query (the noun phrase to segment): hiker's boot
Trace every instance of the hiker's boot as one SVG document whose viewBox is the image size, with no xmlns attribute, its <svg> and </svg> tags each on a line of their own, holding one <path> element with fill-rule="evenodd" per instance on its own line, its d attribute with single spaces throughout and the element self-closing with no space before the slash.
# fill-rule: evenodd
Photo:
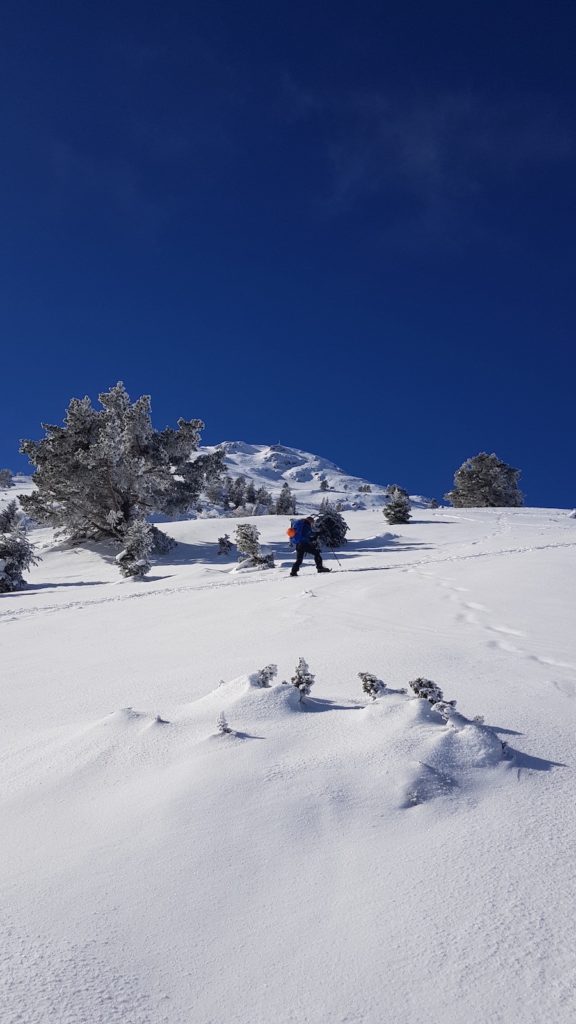
<svg viewBox="0 0 576 1024">
<path fill-rule="evenodd" d="M 298 574 L 297 572 L 291 571 L 289 575 L 292 577 L 296 577 Z"/>
<path fill-rule="evenodd" d="M 318 569 L 318 573 L 327 573 L 332 571 L 331 569 L 323 566 Z"/>
</svg>

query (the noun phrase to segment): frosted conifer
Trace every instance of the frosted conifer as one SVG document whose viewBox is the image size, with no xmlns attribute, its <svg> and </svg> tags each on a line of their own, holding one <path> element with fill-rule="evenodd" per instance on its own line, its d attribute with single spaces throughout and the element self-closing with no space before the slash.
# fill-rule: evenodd
<svg viewBox="0 0 576 1024">
<path fill-rule="evenodd" d="M 291 682 L 298 690 L 300 694 L 300 702 L 304 697 L 309 695 L 311 688 L 315 681 L 315 677 L 310 671 L 307 662 L 301 657 L 298 662 L 294 676 L 291 677 Z"/>
<path fill-rule="evenodd" d="M 255 674 L 256 680 L 256 685 L 262 688 L 269 688 L 271 685 L 278 672 L 277 665 L 273 664 L 269 664 Z"/>
<path fill-rule="evenodd" d="M 408 523 L 411 517 L 411 504 L 409 498 L 397 491 L 392 494 L 388 503 L 384 506 L 383 511 L 384 516 L 389 524 L 397 524 Z"/>
<path fill-rule="evenodd" d="M 259 530 L 252 524 L 242 524 L 236 527 L 235 534 L 235 538 L 236 546 L 240 556 L 244 555 L 244 559 L 239 558 L 249 566 L 265 568 L 274 568 L 274 553 L 264 555 L 261 551 L 259 541 Z"/>
<path fill-rule="evenodd" d="M 152 528 L 145 520 L 139 519 L 131 523 L 124 536 L 124 548 L 116 557 L 116 561 L 123 576 L 141 579 L 148 573 L 151 567 L 149 560 L 149 556 L 154 543 Z"/>
<path fill-rule="evenodd" d="M 223 711 L 221 711 L 218 716 L 217 721 L 217 725 L 218 733 L 222 735 L 231 734 L 233 731 L 228 724 L 226 717 Z"/>
<path fill-rule="evenodd" d="M 0 593 L 6 593 L 16 591 L 25 586 L 23 573 L 40 560 L 35 555 L 33 547 L 28 539 L 21 514 L 15 501 L 11 501 L 0 513 Z"/>
<path fill-rule="evenodd" d="M 276 515 L 289 515 L 295 513 L 296 509 L 294 497 L 286 480 L 283 485 L 276 503 Z"/>
<path fill-rule="evenodd" d="M 40 441 L 23 440 L 21 448 L 36 468 L 33 478 L 36 486 L 35 493 L 21 497 L 22 508 L 35 520 L 54 526 L 57 532 L 77 542 L 87 539 L 111 538 L 122 542 L 131 523 L 156 511 L 169 515 L 185 512 L 194 506 L 203 488 L 222 474 L 224 453 L 220 450 L 190 458 L 197 451 L 204 424 L 199 420 L 178 420 L 178 428 L 155 431 L 152 425 L 149 396 L 143 396 L 133 403 L 121 382 L 99 396 L 100 410 L 94 409 L 89 398 L 71 400 L 63 427 L 44 424 L 45 437 Z"/>
<path fill-rule="evenodd" d="M 271 511 L 274 504 L 274 500 L 272 494 L 263 486 L 256 491 L 256 507 L 262 507 L 263 511 L 271 514 Z"/>
<path fill-rule="evenodd" d="M 445 700 L 441 688 L 433 681 L 419 676 L 418 678 L 410 682 L 409 686 L 417 697 L 421 698 L 429 702 L 433 707 L 437 711 L 446 719 L 456 706 L 456 700 L 448 701 Z"/>
<path fill-rule="evenodd" d="M 320 489 L 323 493 L 329 490 L 329 485 L 328 480 L 325 478 L 321 481 L 320 485 Z"/>
<path fill-rule="evenodd" d="M 218 538 L 218 548 L 217 555 L 226 555 L 230 553 L 233 549 L 233 545 L 227 532 L 224 536 Z"/>
<path fill-rule="evenodd" d="M 490 454 L 482 452 L 464 462 L 454 475 L 454 489 L 444 496 L 454 507 L 517 507 L 523 505 L 523 496 L 518 486 L 521 471 L 513 468 L 502 461 L 494 453 Z"/>
<path fill-rule="evenodd" d="M 256 491 L 254 483 L 252 480 L 249 480 L 246 490 L 245 499 L 246 504 L 256 504 Z"/>
<path fill-rule="evenodd" d="M 259 531 L 253 524 L 241 524 L 236 527 L 235 534 L 235 541 L 239 554 L 255 559 L 260 554 L 259 535 Z"/>
<path fill-rule="evenodd" d="M 13 475 L 10 469 L 6 468 L 2 468 L 0 471 L 0 489 L 7 489 L 13 486 Z"/>
<path fill-rule="evenodd" d="M 314 528 L 317 539 L 322 546 L 332 549 L 342 547 L 346 542 L 346 534 L 349 528 L 341 514 L 327 499 L 323 499 L 320 508 L 320 513 L 316 519 Z"/>
<path fill-rule="evenodd" d="M 384 682 L 371 673 L 365 672 L 359 672 L 358 675 L 362 682 L 362 691 L 374 701 L 386 688 L 386 686 Z"/>
<path fill-rule="evenodd" d="M 18 526 L 22 518 L 16 500 L 11 500 L 0 512 L 0 533 L 6 533 L 11 531 Z"/>
<path fill-rule="evenodd" d="M 234 508 L 239 508 L 244 505 L 246 490 L 246 478 L 241 475 L 232 481 L 229 490 L 229 500 L 232 504 Z"/>
</svg>

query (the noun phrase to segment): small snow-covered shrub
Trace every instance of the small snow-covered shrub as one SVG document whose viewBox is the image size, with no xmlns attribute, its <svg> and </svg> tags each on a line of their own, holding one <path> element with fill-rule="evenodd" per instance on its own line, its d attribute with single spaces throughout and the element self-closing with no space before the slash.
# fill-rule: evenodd
<svg viewBox="0 0 576 1024">
<path fill-rule="evenodd" d="M 123 576 L 141 579 L 148 573 L 151 567 L 149 556 L 154 544 L 152 526 L 143 520 L 139 519 L 133 522 L 124 535 L 124 548 L 116 557 L 116 561 Z"/>
<path fill-rule="evenodd" d="M 25 583 L 23 572 L 39 561 L 27 536 L 22 515 L 19 510 L 16 501 L 11 501 L 0 513 L 0 593 L 6 593 L 16 591 L 24 587 Z"/>
<path fill-rule="evenodd" d="M 218 716 L 217 723 L 217 729 L 219 734 L 223 735 L 227 734 L 231 734 L 233 731 L 228 724 L 226 717 L 223 711 L 221 711 Z"/>
<path fill-rule="evenodd" d="M 431 703 L 437 702 L 443 700 L 443 694 L 441 689 L 434 681 L 419 676 L 417 679 L 409 682 L 409 686 L 416 696 L 426 700 Z"/>
<path fill-rule="evenodd" d="M 153 525 L 151 527 L 151 532 L 153 545 L 152 550 L 159 555 L 164 555 L 168 553 L 177 546 L 177 542 L 171 537 Z"/>
<path fill-rule="evenodd" d="M 252 685 L 261 688 L 269 688 L 271 685 L 278 672 L 277 665 L 273 664 L 270 664 L 259 670 L 250 677 Z"/>
<path fill-rule="evenodd" d="M 309 695 L 311 688 L 315 681 L 315 676 L 310 672 L 309 667 L 305 659 L 301 657 L 298 662 L 294 676 L 291 677 L 291 683 L 300 692 L 300 702 L 304 697 Z"/>
<path fill-rule="evenodd" d="M 13 486 L 13 475 L 11 470 L 7 468 L 2 468 L 0 471 L 0 489 L 7 489 Z"/>
<path fill-rule="evenodd" d="M 409 682 L 409 686 L 417 697 L 427 700 L 432 706 L 434 711 L 438 712 L 441 716 L 447 720 L 454 712 L 456 704 L 456 700 L 446 701 L 440 687 L 434 681 L 421 677 Z"/>
<path fill-rule="evenodd" d="M 447 721 L 455 712 L 456 701 L 449 701 L 442 700 L 432 703 L 432 709 L 439 714 Z"/>
<path fill-rule="evenodd" d="M 358 675 L 362 682 L 362 691 L 373 700 L 374 700 L 384 691 L 386 687 L 384 682 L 371 673 L 365 672 L 359 672 Z"/>
<path fill-rule="evenodd" d="M 218 538 L 218 548 L 217 555 L 226 555 L 230 553 L 233 549 L 233 545 L 227 532 L 224 536 Z"/>
</svg>

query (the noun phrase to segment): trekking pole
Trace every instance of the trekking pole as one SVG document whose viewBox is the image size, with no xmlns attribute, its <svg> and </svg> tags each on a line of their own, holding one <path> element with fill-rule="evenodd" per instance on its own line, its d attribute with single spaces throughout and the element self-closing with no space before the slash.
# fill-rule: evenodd
<svg viewBox="0 0 576 1024">
<path fill-rule="evenodd" d="M 328 549 L 331 550 L 332 553 L 334 558 L 335 558 L 341 570 L 342 570 L 342 566 L 341 563 L 336 554 L 334 548 L 333 549 L 332 547 Z"/>
</svg>

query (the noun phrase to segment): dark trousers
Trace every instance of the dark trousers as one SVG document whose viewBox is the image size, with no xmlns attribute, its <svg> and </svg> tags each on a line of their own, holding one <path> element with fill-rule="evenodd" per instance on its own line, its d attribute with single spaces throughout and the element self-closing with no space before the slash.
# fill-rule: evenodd
<svg viewBox="0 0 576 1024">
<path fill-rule="evenodd" d="M 303 542 L 296 545 L 296 560 L 291 571 L 294 574 L 298 572 L 302 564 L 305 554 L 309 554 L 313 556 L 317 570 L 323 569 L 323 563 L 319 548 L 317 544 L 310 542 Z"/>
</svg>

